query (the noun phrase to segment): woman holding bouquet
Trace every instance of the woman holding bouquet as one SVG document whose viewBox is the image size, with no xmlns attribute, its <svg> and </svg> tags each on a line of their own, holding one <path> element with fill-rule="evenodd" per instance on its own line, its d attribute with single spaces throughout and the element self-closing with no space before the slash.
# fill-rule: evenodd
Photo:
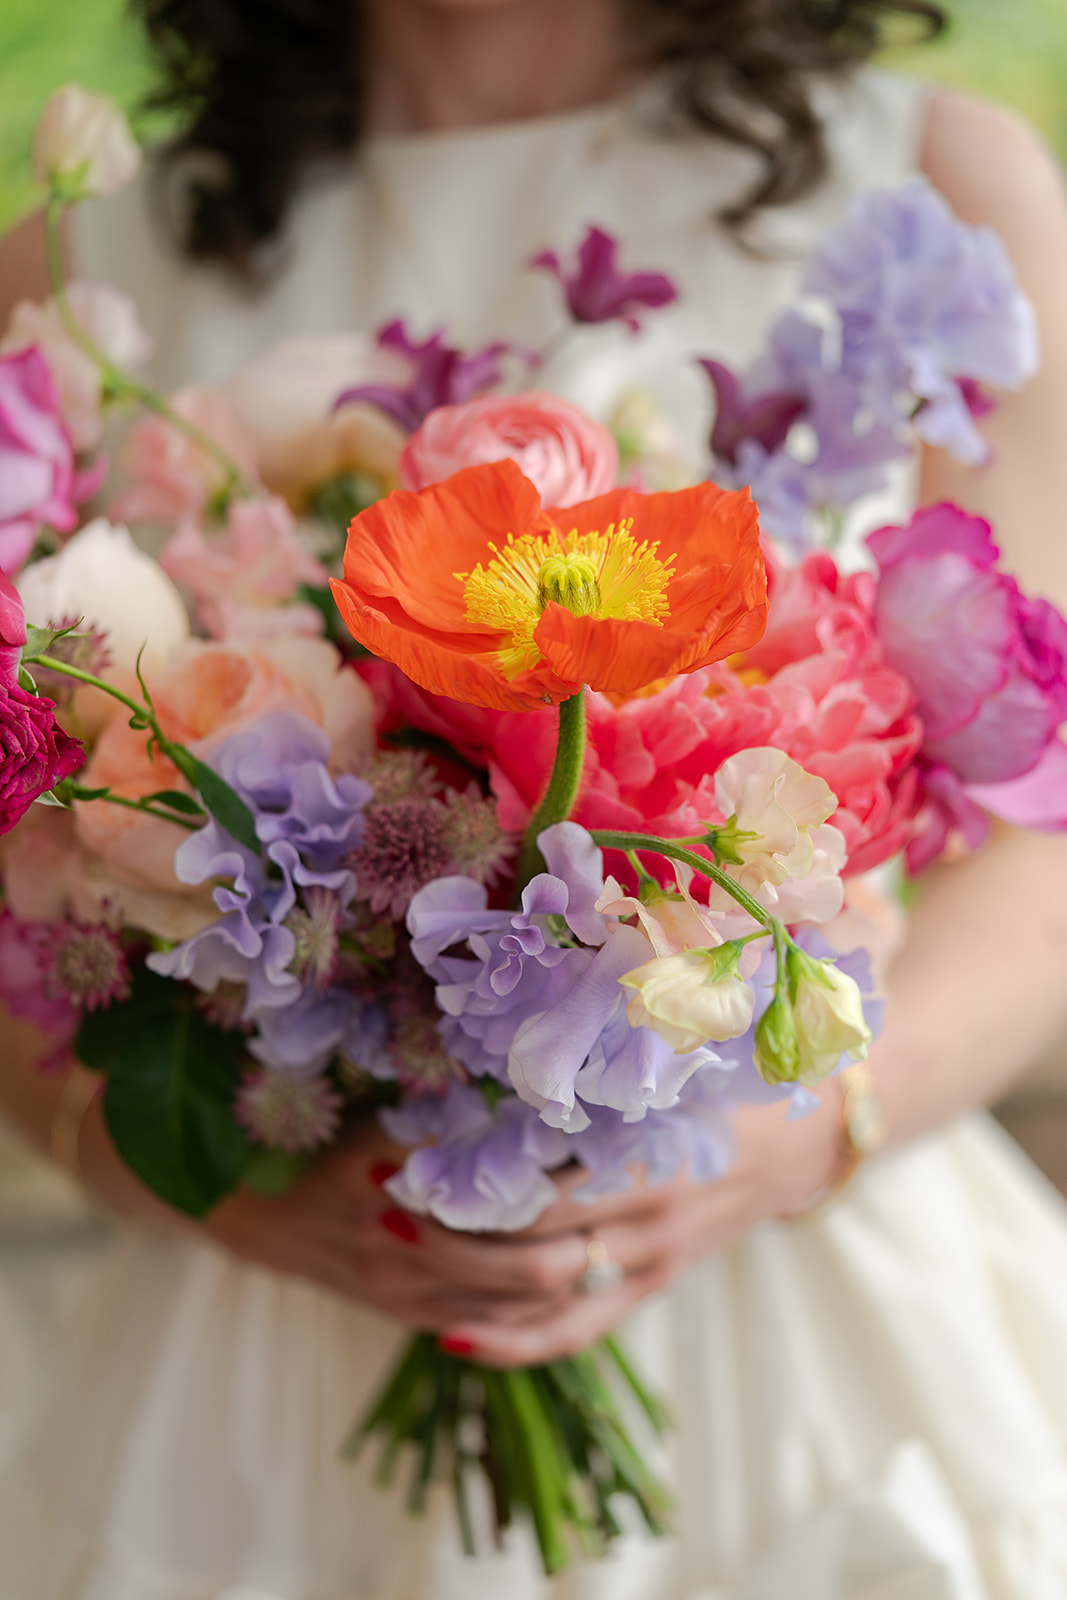
<svg viewBox="0 0 1067 1600">
<path fill-rule="evenodd" d="M 1058 1025 L 1067 939 L 1067 841 L 1003 828 L 980 853 L 931 874 L 893 967 L 887 1025 L 870 1058 L 888 1146 L 828 1211 L 815 1208 L 858 1164 L 836 1079 L 802 1121 L 771 1104 L 738 1114 L 734 1165 L 714 1184 L 678 1179 L 582 1202 L 568 1173 L 556 1204 L 520 1235 L 466 1236 L 392 1205 L 379 1186 L 398 1154 L 373 1125 L 346 1138 L 281 1199 L 240 1192 L 192 1226 L 146 1193 L 115 1154 L 95 1103 L 84 1110 L 75 1147 L 84 1184 L 140 1224 L 62 1395 L 61 1427 L 37 1443 L 6 1539 L 4 1600 L 415 1600 L 550 1593 L 686 1600 L 892 1595 L 1020 1600 L 1067 1595 L 1067 1403 L 1060 1374 L 1067 1323 L 1067 1230 L 1061 1208 L 984 1120 L 965 1115 L 1006 1088 Z M 131 289 L 157 342 L 157 378 L 168 387 L 221 379 L 281 337 L 373 329 L 399 310 L 474 347 L 499 334 L 544 349 L 557 331 L 527 260 L 594 221 L 622 239 L 627 258 L 669 270 L 685 295 L 638 340 L 614 326 L 590 327 L 549 359 L 537 381 L 606 416 L 635 387 L 650 392 L 695 456 L 699 392 L 683 361 L 695 349 L 747 360 L 796 289 L 802 260 L 857 195 L 922 171 L 961 217 L 998 231 L 1039 314 L 1040 374 L 987 424 L 996 459 L 980 471 L 928 450 L 919 497 L 987 515 L 1027 588 L 1067 602 L 1067 552 L 1055 518 L 1067 492 L 1059 419 L 1067 409 L 1067 213 L 1055 167 L 1027 131 L 1001 112 L 865 69 L 881 10 L 936 17 L 926 4 L 639 0 L 365 0 L 361 6 L 143 2 L 170 95 L 194 115 L 182 156 L 153 175 L 181 241 L 166 246 L 141 185 L 99 217 L 88 207 L 69 243 L 79 274 Z M 626 1539 L 617 1558 L 546 1586 L 524 1541 L 472 1562 L 461 1555 L 445 1510 L 420 1526 L 335 1453 L 340 1432 L 379 1384 L 406 1326 L 437 1330 L 453 1350 L 499 1366 L 528 1366 L 580 1348 L 625 1321 L 631 1347 L 669 1394 L 676 1417 L 677 1538 L 658 1544 Z M 29 1025 L 8 1021 L 0 1093 L 12 1117 L 47 1148 L 64 1080 L 34 1074 L 40 1042 Z M 48 293 L 33 222 L 4 245 L 1 285 L 11 302 Z M 619 1270 L 590 1294 L 591 1240 Z"/>
</svg>

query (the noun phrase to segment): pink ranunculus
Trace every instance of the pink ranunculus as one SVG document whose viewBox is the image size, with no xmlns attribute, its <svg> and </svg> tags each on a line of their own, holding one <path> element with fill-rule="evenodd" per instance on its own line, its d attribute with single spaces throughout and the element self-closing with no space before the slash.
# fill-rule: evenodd
<svg viewBox="0 0 1067 1600">
<path fill-rule="evenodd" d="M 221 462 L 163 417 L 149 416 L 138 422 L 132 430 L 121 457 L 121 466 L 132 482 L 117 495 L 108 512 L 116 521 L 170 525 L 185 516 L 198 516 L 216 493 L 224 488 L 227 474 Z M 253 447 L 222 396 L 210 389 L 190 387 L 170 397 L 171 407 L 185 420 L 195 425 L 224 451 L 250 482 L 258 482 Z"/>
<path fill-rule="evenodd" d="M 203 627 L 216 639 L 275 637 L 284 633 L 321 634 L 323 617 L 315 606 L 290 604 L 300 583 L 324 587 L 327 577 L 324 568 L 299 544 L 293 518 L 285 502 L 276 496 L 233 501 L 229 509 L 225 534 L 208 536 L 194 517 L 182 520 L 158 557 L 163 570 L 192 595 Z"/>
<path fill-rule="evenodd" d="M 11 687 L 18 683 L 18 670 L 27 636 L 25 617 L 21 598 L 15 586 L 0 571 L 0 689 Z"/>
<path fill-rule="evenodd" d="M 99 366 L 71 339 L 54 300 L 43 303 L 25 300 L 17 304 L 0 345 L 0 356 L 37 346 L 45 356 L 58 387 L 62 417 L 77 451 L 94 450 L 100 443 L 103 427 L 101 404 L 102 387 Z M 151 354 L 151 340 L 140 326 L 134 301 L 110 285 L 75 281 L 68 285 L 67 298 L 76 322 L 109 360 L 122 369 L 136 368 Z"/>
<path fill-rule="evenodd" d="M 84 763 L 85 751 L 80 741 L 69 736 L 56 723 L 53 701 L 27 692 L 16 683 L 0 687 L 0 834 L 10 831 L 38 797 L 78 770 Z"/>
<path fill-rule="evenodd" d="M 1022 777 L 1037 765 L 1067 714 L 1067 621 L 1049 603 L 1024 597 L 1013 579 L 996 569 L 999 555 L 988 523 L 947 503 L 920 510 L 906 527 L 884 527 L 867 540 L 881 568 L 873 614 L 886 659 L 911 682 L 924 727 L 923 754 L 930 763 L 951 771 L 964 784 L 994 785 Z"/>
<path fill-rule="evenodd" d="M 618 446 L 612 433 L 574 405 L 553 395 L 533 391 L 514 395 L 491 395 L 433 410 L 408 441 L 400 460 L 400 486 L 417 491 L 446 479 L 465 467 L 512 458 L 537 488 L 544 506 L 565 508 L 609 491 L 616 485 L 619 468 Z"/>
<path fill-rule="evenodd" d="M 74 502 L 77 492 L 74 452 L 70 436 L 62 421 L 59 393 L 46 359 L 36 347 L 0 358 L 0 571 L 15 573 L 29 557 L 38 529 L 46 524 L 67 532 L 77 524 Z"/>
</svg>

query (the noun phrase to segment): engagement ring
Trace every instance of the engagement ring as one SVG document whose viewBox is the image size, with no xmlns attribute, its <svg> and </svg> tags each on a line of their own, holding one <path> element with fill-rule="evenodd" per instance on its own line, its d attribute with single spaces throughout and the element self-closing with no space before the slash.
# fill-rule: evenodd
<svg viewBox="0 0 1067 1600">
<path fill-rule="evenodd" d="M 586 1295 L 597 1295 L 605 1293 L 616 1286 L 624 1276 L 623 1268 L 612 1257 L 602 1241 L 594 1238 L 586 1241 L 587 1265 L 576 1286 L 577 1292 Z"/>
</svg>

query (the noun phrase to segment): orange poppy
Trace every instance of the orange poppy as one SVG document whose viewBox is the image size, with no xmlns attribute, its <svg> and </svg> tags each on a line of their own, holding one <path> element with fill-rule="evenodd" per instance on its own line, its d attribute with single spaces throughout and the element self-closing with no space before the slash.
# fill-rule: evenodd
<svg viewBox="0 0 1067 1600">
<path fill-rule="evenodd" d="M 616 694 L 631 695 L 656 679 L 694 670 L 753 644 L 761 637 L 766 621 L 766 585 L 755 505 L 748 494 L 705 484 L 671 493 L 644 495 L 621 489 L 563 510 L 542 509 L 537 491 L 511 460 L 468 468 L 419 493 L 395 492 L 358 515 L 349 528 L 343 579 L 331 581 L 335 600 L 352 635 L 374 654 L 392 662 L 424 689 L 464 702 L 505 710 L 523 710 L 560 702 L 585 685 Z"/>
</svg>

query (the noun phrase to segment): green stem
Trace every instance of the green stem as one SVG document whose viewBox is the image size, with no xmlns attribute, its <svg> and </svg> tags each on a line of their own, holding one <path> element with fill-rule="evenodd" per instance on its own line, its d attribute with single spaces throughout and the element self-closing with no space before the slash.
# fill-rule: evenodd
<svg viewBox="0 0 1067 1600">
<path fill-rule="evenodd" d="M 33 658 L 34 662 L 46 668 L 54 670 L 101 690 L 122 703 L 136 715 L 150 725 L 153 732 L 163 746 L 167 743 L 159 730 L 154 715 L 149 707 L 136 701 L 108 682 L 47 654 L 42 654 Z"/>
<path fill-rule="evenodd" d="M 98 369 L 105 393 L 114 399 L 134 401 L 163 418 L 209 456 L 226 475 L 221 494 L 226 498 L 235 492 L 251 497 L 256 490 L 230 455 L 199 427 L 181 416 L 158 392 L 130 377 L 114 364 L 92 340 L 77 321 L 68 297 L 60 231 L 63 216 L 68 203 L 62 196 L 52 194 L 45 211 L 45 234 L 47 266 L 55 304 L 67 335 Z"/>
<path fill-rule="evenodd" d="M 568 817 L 576 800 L 584 765 L 586 731 L 585 688 L 558 706 L 558 737 L 554 764 L 547 788 L 527 828 L 520 855 L 516 887 L 520 892 L 536 873 L 544 871 L 544 862 L 537 844 L 538 835 L 546 828 Z"/>
<path fill-rule="evenodd" d="M 592 830 L 591 835 L 595 843 L 604 848 L 612 848 L 622 851 L 643 850 L 682 862 L 712 880 L 735 900 L 750 916 L 769 932 L 773 933 L 780 924 L 751 896 L 719 867 L 675 842 L 644 834 L 606 830 Z"/>
<path fill-rule="evenodd" d="M 176 824 L 190 831 L 198 831 L 203 822 L 151 805 L 149 802 L 130 799 L 109 793 L 95 795 L 94 800 L 121 806 Z"/>
</svg>

